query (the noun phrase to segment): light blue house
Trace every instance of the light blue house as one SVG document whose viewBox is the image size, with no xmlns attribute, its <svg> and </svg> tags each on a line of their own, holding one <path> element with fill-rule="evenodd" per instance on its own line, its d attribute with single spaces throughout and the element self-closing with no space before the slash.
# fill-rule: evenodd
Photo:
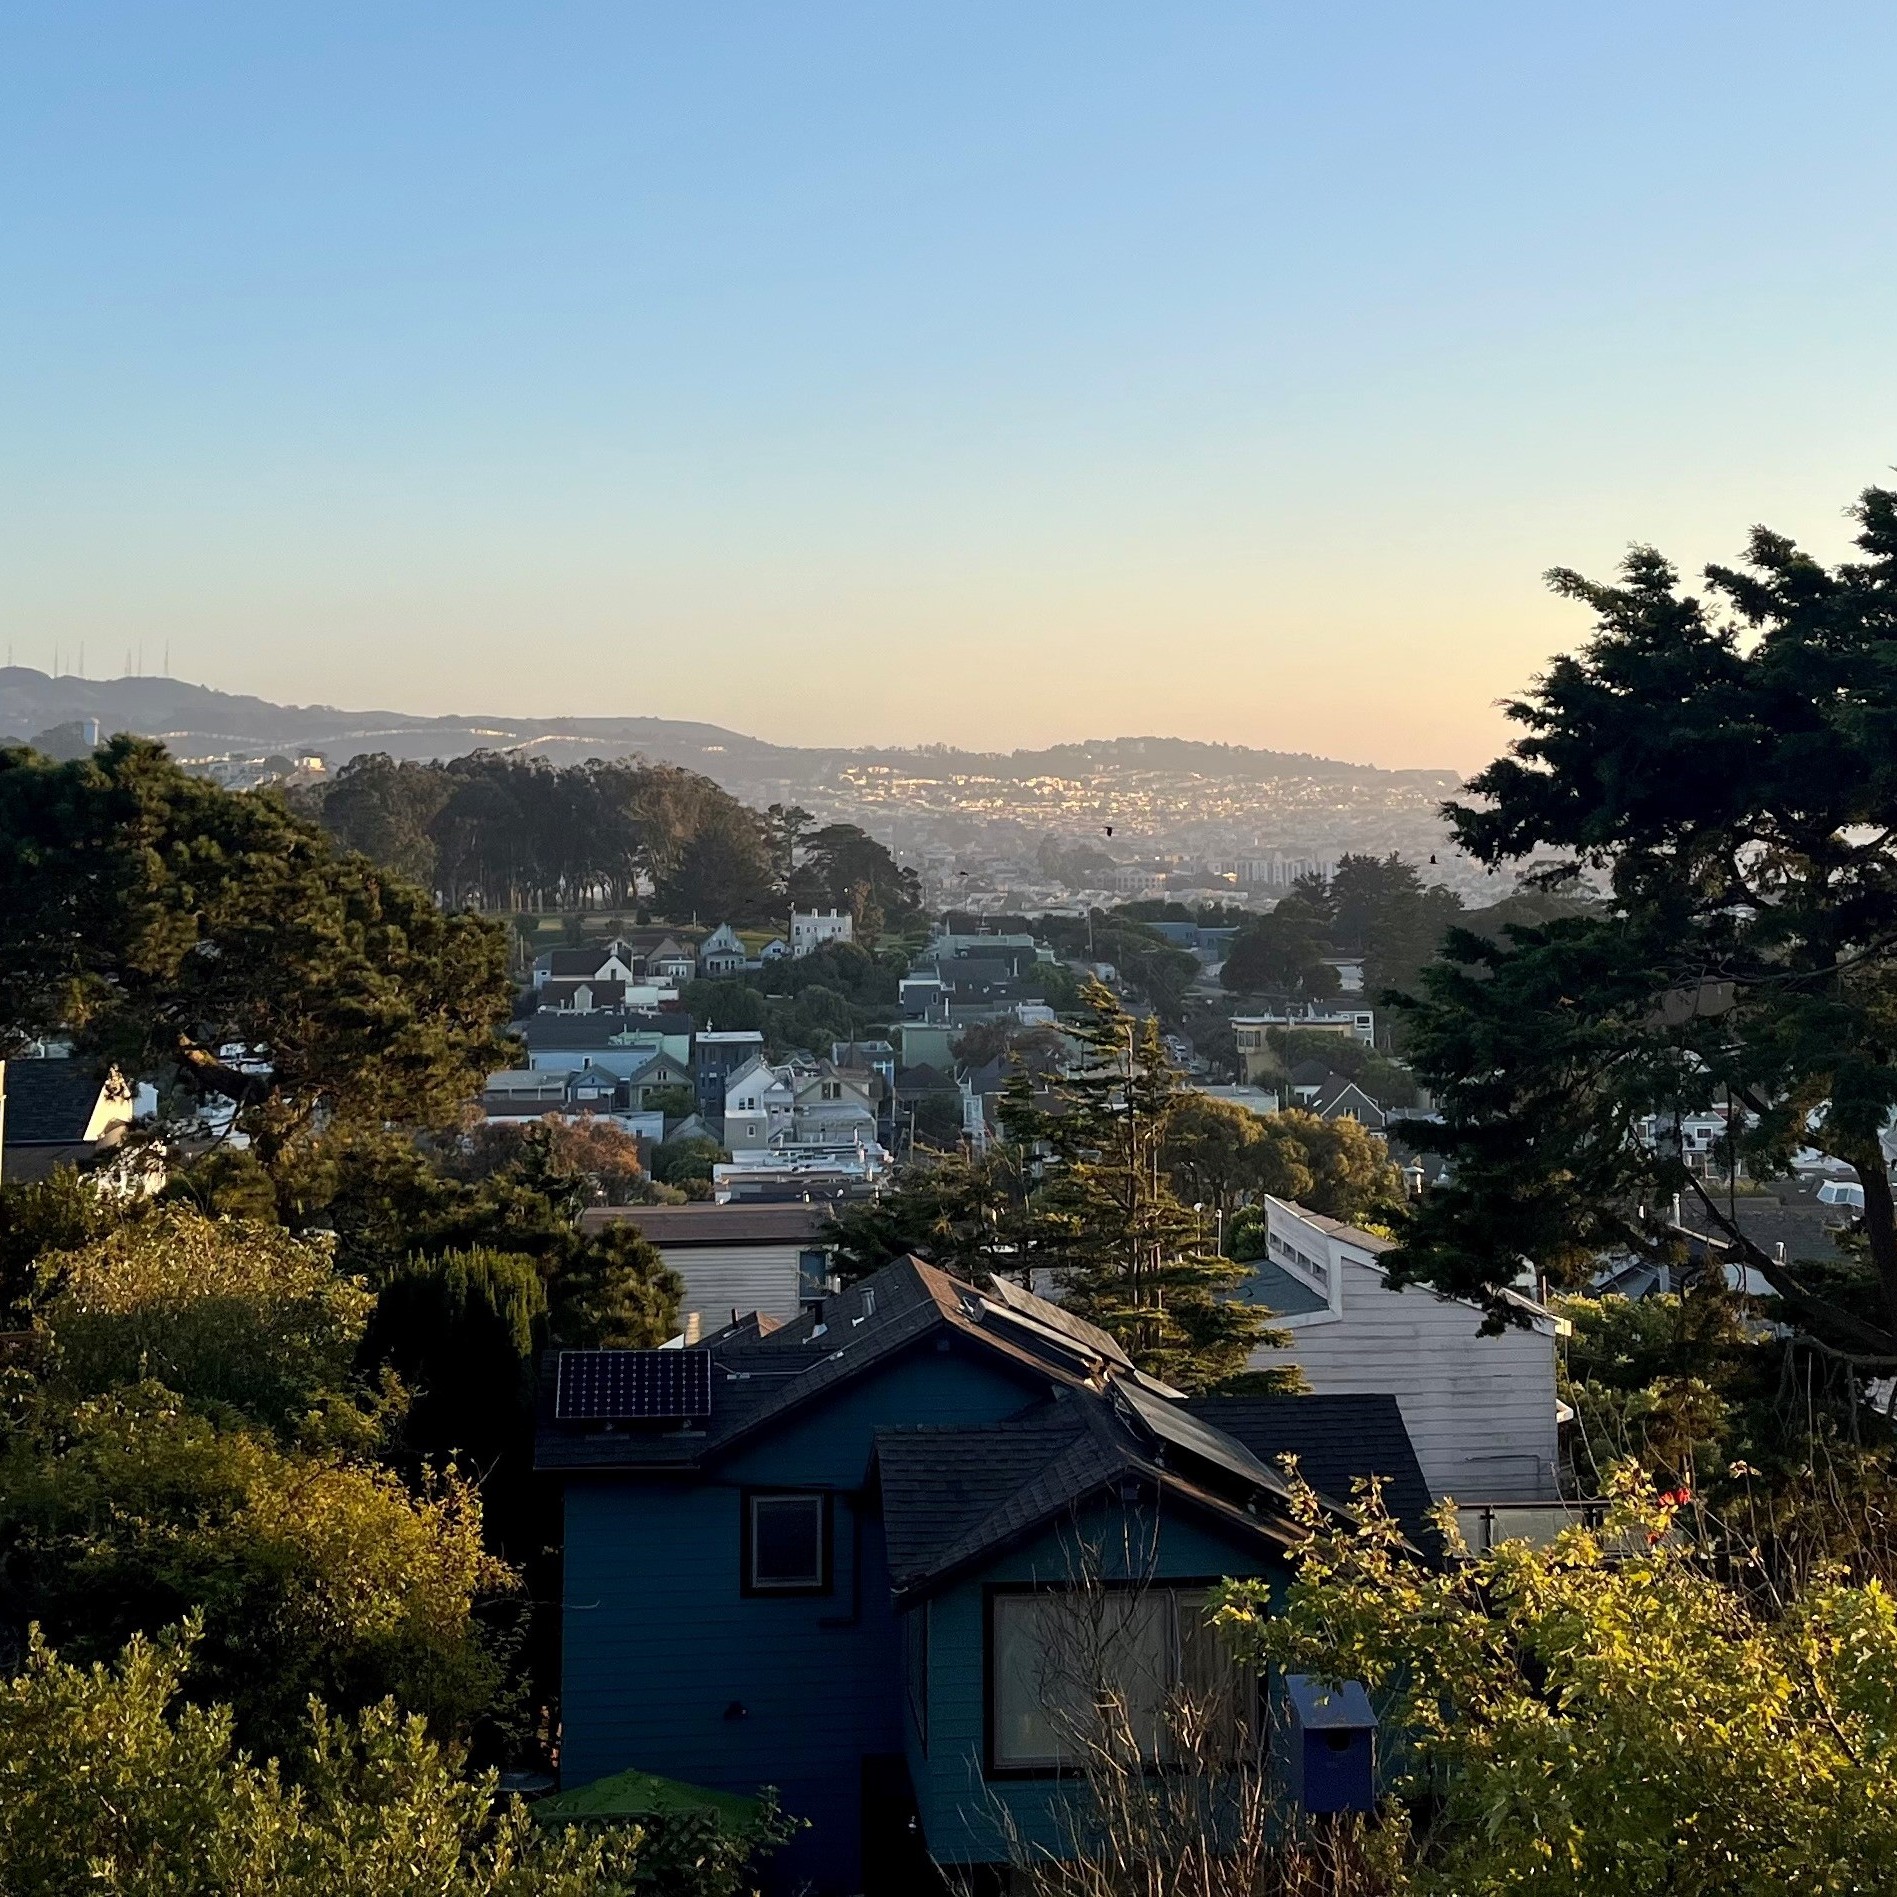
<svg viewBox="0 0 1897 1897">
<path fill-rule="evenodd" d="M 631 1767 L 737 1793 L 771 1785 L 808 1827 L 772 1866 L 781 1888 L 892 1894 L 918 1890 L 920 1856 L 969 1867 L 1006 1861 L 1012 1837 L 1058 1848 L 1074 1627 L 1107 1631 L 1136 1717 L 1151 1720 L 1174 1685 L 1216 1686 L 1241 1722 L 1255 1716 L 1256 1682 L 1237 1681 L 1202 1621 L 1203 1591 L 1224 1576 L 1277 1574 L 1294 1536 L 1276 1456 L 1291 1451 L 1321 1493 L 1344 1495 L 1354 1475 L 1384 1475 L 1399 1514 L 1420 1515 L 1428 1500 L 1394 1402 L 1382 1397 L 1185 1399 L 1137 1373 L 1108 1336 L 1002 1281 L 980 1288 L 907 1259 L 772 1330 L 752 1318 L 716 1334 L 702 1352 L 568 1353 L 548 1372 L 538 1464 L 564 1483 L 566 1527 L 562 1782 L 569 1788 Z"/>
</svg>

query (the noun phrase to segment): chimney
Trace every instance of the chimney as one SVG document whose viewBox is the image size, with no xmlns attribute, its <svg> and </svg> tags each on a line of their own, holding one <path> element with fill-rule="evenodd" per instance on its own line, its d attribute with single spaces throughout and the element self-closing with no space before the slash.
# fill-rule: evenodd
<svg viewBox="0 0 1897 1897">
<path fill-rule="evenodd" d="M 701 1312 L 694 1310 L 686 1313 L 684 1322 L 683 1341 L 687 1347 L 695 1346 L 700 1342 L 701 1332 Z"/>
</svg>

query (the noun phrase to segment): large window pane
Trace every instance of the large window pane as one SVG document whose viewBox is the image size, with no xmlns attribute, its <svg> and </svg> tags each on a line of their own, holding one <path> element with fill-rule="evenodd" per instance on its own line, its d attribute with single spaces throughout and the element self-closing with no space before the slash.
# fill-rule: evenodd
<svg viewBox="0 0 1897 1897">
<path fill-rule="evenodd" d="M 750 1499 L 750 1586 L 760 1589 L 820 1589 L 826 1582 L 824 1555 L 824 1498 L 820 1495 L 755 1496 Z"/>
<path fill-rule="evenodd" d="M 1000 1770 L 1049 1770 L 1072 1765 L 1096 1744 L 1158 1764 L 1175 1759 L 1179 1731 L 1192 1731 L 1194 1749 L 1219 1758 L 1232 1756 L 1250 1736 L 1255 1683 L 1236 1666 L 1223 1642 L 1207 1622 L 1208 1597 L 1204 1589 L 1106 1588 L 995 1595 L 990 1664 L 993 1763 Z"/>
</svg>

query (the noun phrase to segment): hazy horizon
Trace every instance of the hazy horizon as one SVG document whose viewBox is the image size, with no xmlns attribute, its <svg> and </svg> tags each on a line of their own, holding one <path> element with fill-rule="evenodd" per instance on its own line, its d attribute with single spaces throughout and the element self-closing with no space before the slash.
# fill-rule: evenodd
<svg viewBox="0 0 1897 1897">
<path fill-rule="evenodd" d="M 1754 521 L 1841 556 L 1845 503 L 1897 461 L 1894 12 L 1870 5 L 1517 8 L 973 5 L 939 13 L 865 7 L 337 6 L 300 16 L 194 1 L 160 10 L 86 2 L 18 17 L 0 78 L 0 223 L 11 267 L 0 314 L 0 645 L 37 668 L 83 644 L 95 678 L 134 660 L 260 698 L 427 715 L 646 716 L 704 721 L 780 743 L 1016 750 L 1111 733 L 1204 739 L 1403 768 L 1477 769 L 1507 742 L 1497 704 L 1588 628 L 1539 578 L 1555 563 L 1606 577 L 1630 542 L 1653 541 L 1688 570 L 1736 555 Z"/>
<path fill-rule="evenodd" d="M 231 693 L 235 696 L 260 698 L 285 710 L 357 716 L 382 714 L 433 720 L 466 721 L 508 715 L 525 722 L 605 722 L 657 719 L 716 728 L 778 747 L 852 751 L 941 749 L 999 755 L 1092 744 L 1175 740 L 1213 743 L 1392 770 L 1428 772 L 1455 769 L 1451 765 L 1418 761 L 1380 765 L 1374 760 L 1272 745 L 1247 745 L 1243 740 L 1195 739 L 1180 733 L 1157 730 L 1085 730 L 1018 745 L 969 744 L 950 739 L 827 741 L 741 727 L 714 718 L 656 713 L 640 709 L 614 709 L 530 711 L 525 708 L 490 704 L 452 705 L 433 710 L 408 705 L 347 703 L 330 697 L 298 701 L 271 699 L 265 694 Z M 54 686 L 69 682 L 84 686 L 135 685 L 175 685 L 217 693 L 229 691 L 218 683 L 163 672 L 99 673 L 95 670 L 48 672 L 15 655 L 5 659 L 4 670 L 27 670 Z"/>
</svg>

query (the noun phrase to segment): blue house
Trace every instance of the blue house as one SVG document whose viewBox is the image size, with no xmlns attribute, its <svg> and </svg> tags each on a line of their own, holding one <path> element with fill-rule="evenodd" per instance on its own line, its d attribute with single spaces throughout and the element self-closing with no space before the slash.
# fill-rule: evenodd
<svg viewBox="0 0 1897 1897">
<path fill-rule="evenodd" d="M 1185 1398 L 1137 1372 L 1109 1336 L 1001 1280 L 981 1288 L 909 1258 L 773 1329 L 753 1317 L 715 1334 L 700 1351 L 565 1353 L 548 1371 L 537 1459 L 565 1488 L 562 1782 L 570 1788 L 631 1767 L 738 1793 L 769 1785 L 808 1826 L 772 1866 L 781 1887 L 840 1893 L 917 1890 L 917 1854 L 968 1867 L 1007 1861 L 1011 1837 L 1058 1848 L 1072 1625 L 1109 1626 L 1132 1713 L 1162 1752 L 1160 1703 L 1177 1684 L 1210 1682 L 1230 1697 L 1238 1721 L 1256 1717 L 1256 1682 L 1234 1681 L 1202 1620 L 1203 1593 L 1223 1576 L 1279 1574 L 1296 1535 L 1276 1457 L 1290 1451 L 1321 1494 L 1345 1496 L 1354 1476 L 1382 1475 L 1399 1516 L 1419 1521 L 1429 1499 L 1394 1401 L 1385 1397 Z"/>
</svg>

